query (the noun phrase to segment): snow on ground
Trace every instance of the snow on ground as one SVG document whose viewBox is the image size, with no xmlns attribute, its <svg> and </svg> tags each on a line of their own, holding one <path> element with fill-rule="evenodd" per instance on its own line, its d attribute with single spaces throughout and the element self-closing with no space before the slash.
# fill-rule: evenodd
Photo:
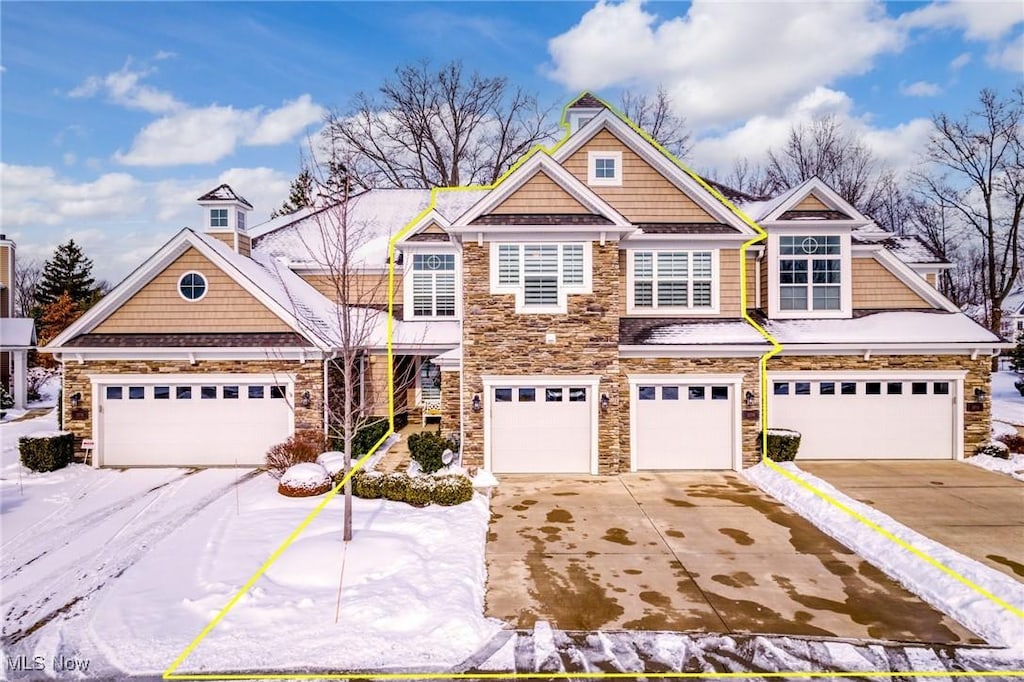
<svg viewBox="0 0 1024 682">
<path fill-rule="evenodd" d="M 59 374 L 55 374 L 39 387 L 40 399 L 36 401 L 31 401 L 26 404 L 26 409 L 10 409 L 4 410 L 4 417 L 0 419 L 0 423 L 6 423 L 21 418 L 30 410 L 53 407 L 56 405 L 57 398 L 59 391 L 61 382 Z"/>
<path fill-rule="evenodd" d="M 1007 474 L 1018 480 L 1024 481 L 1024 454 L 1011 454 L 1009 459 L 1003 459 L 986 455 L 978 455 L 964 459 L 964 461 L 975 466 L 991 471 Z"/>
<path fill-rule="evenodd" d="M 3 655 L 90 657 L 90 675 L 115 679 L 127 673 L 162 673 L 324 497 L 294 499 L 279 496 L 272 478 L 237 469 L 96 469 L 76 464 L 46 475 L 27 472 L 17 461 L 17 437 L 57 427 L 52 415 L 1 426 L 0 488 L 2 544 Z M 485 581 L 484 546 L 489 513 L 486 499 L 479 494 L 469 503 L 451 508 L 415 508 L 387 501 L 354 500 L 355 539 L 347 548 L 340 538 L 343 500 L 334 499 L 243 598 L 179 670 L 237 670 L 324 667 L 335 669 L 405 667 L 446 670 L 474 652 L 500 629 L 501 623 L 482 617 Z M 343 586 L 338 607 L 338 582 Z"/>
<path fill-rule="evenodd" d="M 1009 647 L 1019 658 L 1024 652 L 1024 619 L 895 543 L 890 539 L 765 464 L 760 464 L 743 472 L 753 483 L 788 506 L 822 530 L 892 577 L 909 590 L 979 635 L 992 645 Z M 843 494 L 825 481 L 799 469 L 794 463 L 782 463 L 780 467 L 832 499 L 844 505 L 966 579 L 1019 610 L 1024 610 L 1024 585 L 1006 575 L 960 554 L 906 527 L 884 514 Z"/>
<path fill-rule="evenodd" d="M 1020 375 L 1009 371 L 992 372 L 992 414 L 993 420 L 1017 426 L 1024 426 L 1024 398 L 1014 386 L 1014 382 L 1020 380 Z"/>
</svg>

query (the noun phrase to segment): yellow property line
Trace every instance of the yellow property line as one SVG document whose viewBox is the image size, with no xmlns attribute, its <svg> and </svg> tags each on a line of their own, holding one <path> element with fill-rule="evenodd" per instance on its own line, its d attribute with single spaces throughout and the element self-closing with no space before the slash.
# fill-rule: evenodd
<svg viewBox="0 0 1024 682">
<path fill-rule="evenodd" d="M 565 131 L 563 138 L 552 147 L 535 146 L 493 184 L 450 188 L 432 188 L 430 204 L 389 241 L 387 350 L 389 430 L 363 457 L 356 461 L 350 471 L 292 532 L 171 664 L 162 675 L 164 680 L 335 680 L 384 679 L 401 680 L 424 679 L 582 679 L 586 678 L 629 679 L 637 678 L 694 679 L 802 678 L 895 677 L 1024 677 L 1024 671 L 928 671 L 906 672 L 879 671 L 817 672 L 798 671 L 722 673 L 700 672 L 631 673 L 391 673 L 259 674 L 205 674 L 174 673 L 187 658 L 338 493 L 350 479 L 394 432 L 394 390 L 393 319 L 396 244 L 419 222 L 435 209 L 439 191 L 493 190 L 536 153 L 553 153 L 569 139 L 570 131 L 565 112 L 575 99 L 563 107 L 561 125 Z M 782 346 L 747 313 L 746 258 L 747 248 L 767 239 L 767 233 L 719 192 L 683 164 L 647 133 L 607 102 L 599 100 L 611 111 L 756 231 L 757 236 L 744 243 L 740 250 L 741 303 L 743 318 L 759 332 L 773 347 L 759 359 L 762 453 L 767 451 L 768 378 L 767 361 L 782 351 Z M 1015 615 L 1024 618 L 1024 612 L 1001 599 L 809 484 L 763 456 L 762 462 L 882 535 Z"/>
</svg>

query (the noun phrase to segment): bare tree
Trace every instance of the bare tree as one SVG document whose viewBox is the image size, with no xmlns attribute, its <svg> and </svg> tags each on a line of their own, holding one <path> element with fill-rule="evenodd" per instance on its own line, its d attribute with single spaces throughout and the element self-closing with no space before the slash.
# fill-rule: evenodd
<svg viewBox="0 0 1024 682">
<path fill-rule="evenodd" d="M 356 95 L 348 113 L 334 112 L 328 116 L 326 133 L 334 147 L 344 150 L 351 179 L 367 187 L 391 187 L 424 188 L 494 182 L 517 160 L 535 144 L 551 139 L 558 129 L 549 109 L 541 108 L 534 96 L 510 86 L 504 77 L 485 77 L 475 72 L 466 74 L 460 61 L 449 62 L 435 71 L 427 61 L 397 67 L 393 78 L 385 80 L 376 96 L 361 92 Z"/>
<path fill-rule="evenodd" d="M 14 293 L 15 297 L 13 314 L 17 317 L 32 317 L 37 305 L 36 298 L 37 288 L 42 278 L 43 269 L 42 264 L 34 260 L 26 260 L 18 263 L 15 269 L 14 286 Z"/>
<path fill-rule="evenodd" d="M 1019 237 L 1021 217 L 1024 206 L 1024 89 L 1018 87 L 1008 98 L 1000 98 L 994 90 L 984 89 L 979 94 L 978 106 L 957 119 L 942 113 L 933 116 L 934 129 L 923 156 L 931 167 L 916 174 L 922 193 L 948 209 L 978 247 L 981 257 L 978 275 L 989 329 L 1000 334 L 1003 302 L 1019 283 L 1021 275 L 1021 245 Z"/>
<path fill-rule="evenodd" d="M 673 113 L 673 100 L 660 84 L 653 95 L 626 90 L 621 95 L 620 106 L 623 114 L 679 159 L 685 158 L 692 149 L 691 134 L 687 126 L 686 119 Z"/>
<path fill-rule="evenodd" d="M 737 190 L 754 198 L 765 198 L 772 194 L 774 186 L 767 176 L 763 166 L 751 162 L 745 157 L 735 161 L 731 172 L 723 177 L 717 176 L 713 173 L 709 173 L 708 177 Z"/>
</svg>

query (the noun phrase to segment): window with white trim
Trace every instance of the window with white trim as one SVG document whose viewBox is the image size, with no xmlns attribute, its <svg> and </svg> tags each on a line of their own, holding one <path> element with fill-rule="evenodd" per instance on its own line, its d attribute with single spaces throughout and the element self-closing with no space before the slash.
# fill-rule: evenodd
<svg viewBox="0 0 1024 682">
<path fill-rule="evenodd" d="M 589 151 L 588 156 L 588 184 L 594 186 L 617 186 L 622 185 L 622 153 L 618 151 Z"/>
<path fill-rule="evenodd" d="M 839 236 L 801 235 L 797 236 L 779 236 L 779 308 L 784 311 L 835 311 L 841 309 L 841 244 Z"/>
<path fill-rule="evenodd" d="M 530 243 L 526 244 L 496 244 L 493 251 L 494 255 L 492 281 L 497 292 L 516 293 L 522 308 L 550 309 L 565 306 L 567 293 L 584 293 L 589 285 L 589 274 L 587 270 L 587 249 L 584 243 Z"/>
<path fill-rule="evenodd" d="M 456 304 L 455 295 L 456 285 L 455 258 L 454 254 L 414 254 L 412 266 L 412 304 L 414 317 L 451 317 L 456 315 Z"/>
<path fill-rule="evenodd" d="M 714 251 L 632 251 L 632 285 L 633 307 L 652 309 L 711 310 L 715 308 L 714 285 Z"/>
<path fill-rule="evenodd" d="M 236 211 L 236 228 L 240 231 L 244 231 L 246 228 L 246 217 L 244 211 Z"/>
<path fill-rule="evenodd" d="M 210 227 L 228 227 L 228 209 L 225 208 L 221 209 L 215 208 L 210 210 Z"/>
</svg>

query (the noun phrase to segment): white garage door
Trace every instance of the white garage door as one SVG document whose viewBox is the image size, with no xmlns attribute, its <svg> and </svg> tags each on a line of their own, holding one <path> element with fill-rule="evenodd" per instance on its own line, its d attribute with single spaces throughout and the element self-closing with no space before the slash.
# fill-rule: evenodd
<svg viewBox="0 0 1024 682">
<path fill-rule="evenodd" d="M 639 470 L 706 469 L 731 469 L 736 438 L 735 391 L 734 385 L 713 383 L 699 384 L 650 384 L 638 383 L 631 386 L 634 417 L 635 468 Z"/>
<path fill-rule="evenodd" d="M 496 386 L 489 389 L 491 469 L 497 473 L 591 473 L 592 402 L 595 398 L 590 386 L 570 385 L 538 385 L 524 386 Z"/>
<path fill-rule="evenodd" d="M 238 383 L 204 382 L 198 377 L 192 376 L 161 384 L 126 383 L 98 385 L 102 421 L 98 440 L 98 462 L 104 466 L 167 466 L 262 465 L 268 447 L 286 439 L 292 432 L 291 388 L 289 384 L 274 383 L 272 379 L 262 383 Z"/>
<path fill-rule="evenodd" d="M 955 456 L 955 382 L 947 380 L 880 378 L 849 380 L 833 380 L 825 377 L 803 380 L 779 380 L 770 376 L 769 422 L 772 427 L 794 429 L 803 434 L 797 459 L 948 459 Z"/>
</svg>

